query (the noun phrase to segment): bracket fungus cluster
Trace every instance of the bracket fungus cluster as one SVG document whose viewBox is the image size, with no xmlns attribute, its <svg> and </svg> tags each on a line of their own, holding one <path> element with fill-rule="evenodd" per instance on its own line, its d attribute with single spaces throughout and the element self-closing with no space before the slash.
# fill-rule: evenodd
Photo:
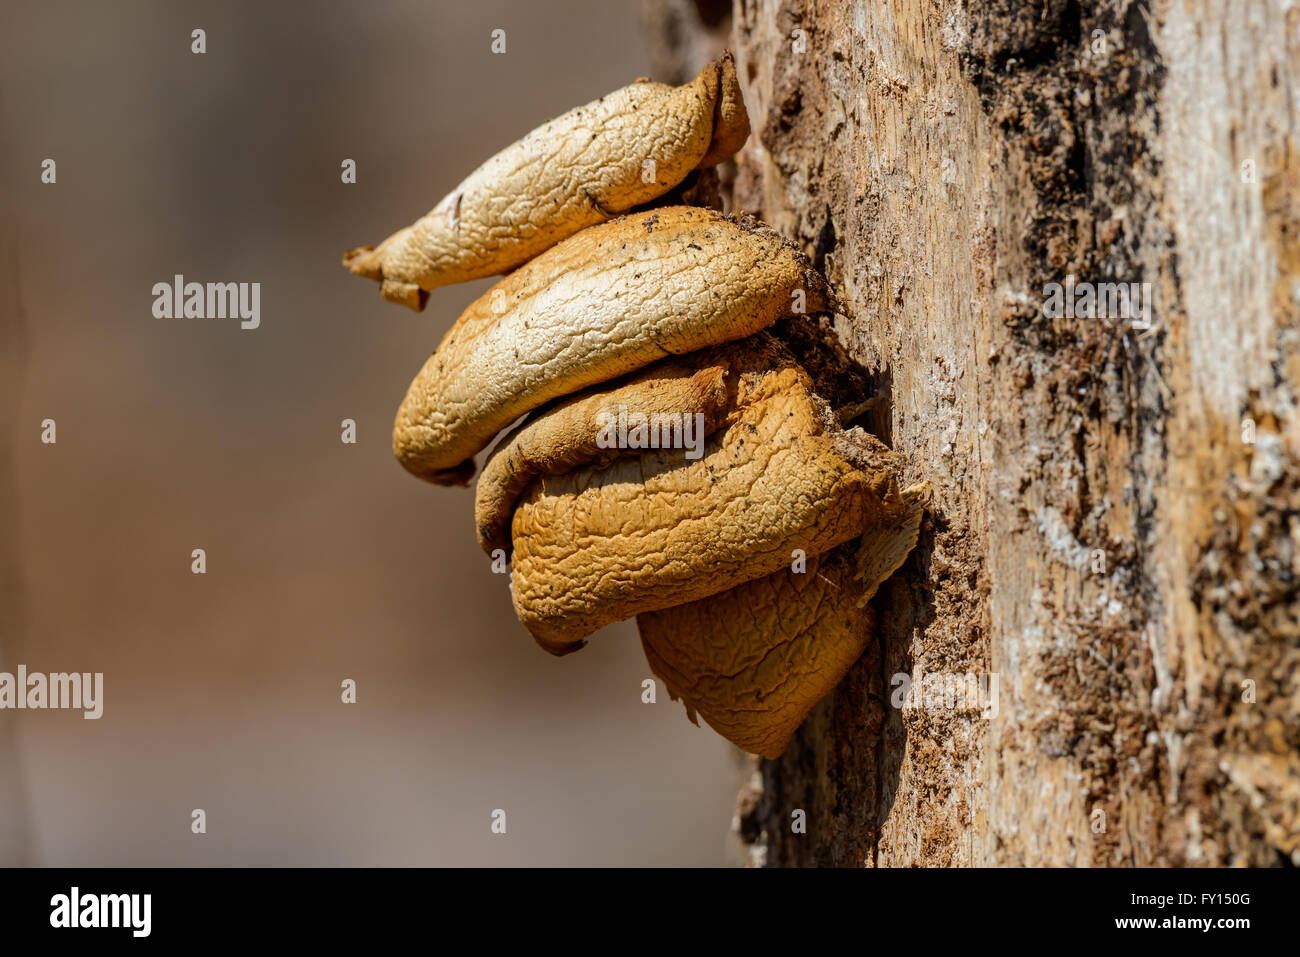
<svg viewBox="0 0 1300 957">
<path fill-rule="evenodd" d="M 805 370 L 769 327 L 787 316 L 828 310 L 832 299 L 825 282 L 795 245 L 759 222 L 693 206 L 645 206 L 678 188 L 694 172 L 731 158 L 750 131 L 732 59 L 727 54 L 680 88 L 642 80 L 549 122 L 490 159 L 425 216 L 381 243 L 345 254 L 349 270 L 382 283 L 383 298 L 421 310 L 439 285 L 509 272 L 464 311 L 414 379 L 396 417 L 393 452 L 408 471 L 438 485 L 465 485 L 475 472 L 474 457 L 516 421 L 487 457 L 476 487 L 475 524 L 484 551 L 509 554 L 515 612 L 541 646 L 556 655 L 577 651 L 599 627 L 636 616 L 650 667 L 689 712 L 747 751 L 775 758 L 813 706 L 835 686 L 871 640 L 873 622 L 867 601 L 914 547 L 923 508 L 924 487 L 899 488 L 900 458 L 861 428 L 844 428 Z"/>
</svg>

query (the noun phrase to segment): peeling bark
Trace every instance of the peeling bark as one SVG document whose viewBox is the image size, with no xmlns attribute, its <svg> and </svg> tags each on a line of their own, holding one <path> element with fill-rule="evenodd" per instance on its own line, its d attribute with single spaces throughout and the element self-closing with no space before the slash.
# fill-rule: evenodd
<svg viewBox="0 0 1300 957">
<path fill-rule="evenodd" d="M 726 202 L 771 224 L 810 254 L 845 304 L 833 332 L 881 396 L 864 423 L 909 461 L 906 482 L 931 481 L 936 495 L 917 550 L 875 599 L 878 642 L 808 719 L 781 760 L 759 762 L 737 818 L 756 860 L 778 865 L 1199 865 L 1300 863 L 1300 409 L 1300 159 L 1297 155 L 1300 7 L 1224 0 L 994 0 L 978 4 L 944 0 L 739 0 L 730 18 L 710 4 L 657 0 L 645 9 L 660 80 L 679 83 L 726 45 L 734 49 L 754 135 L 720 179 Z M 1043 309 L 1048 283 L 1150 283 L 1151 313 L 1107 318 L 1050 317 Z M 936 676 L 998 676 L 996 714 L 937 704 L 897 708 L 902 673 L 919 689 Z M 792 831 L 793 811 L 806 812 L 806 834 Z"/>
</svg>

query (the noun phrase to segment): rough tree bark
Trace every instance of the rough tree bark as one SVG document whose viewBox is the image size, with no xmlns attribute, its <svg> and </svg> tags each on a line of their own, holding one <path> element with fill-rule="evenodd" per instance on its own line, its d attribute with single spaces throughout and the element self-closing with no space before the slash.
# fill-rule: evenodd
<svg viewBox="0 0 1300 957">
<path fill-rule="evenodd" d="M 731 203 L 768 221 L 812 253 L 845 302 L 834 331 L 880 391 L 872 424 L 938 492 L 918 550 L 878 598 L 879 644 L 810 718 L 783 759 L 758 763 L 737 817 L 755 860 L 780 865 L 1141 865 L 1300 864 L 1300 410 L 1300 159 L 1297 155 L 1300 5 L 1268 0 L 739 0 L 727 3 L 655 0 L 644 9 L 659 79 L 681 81 L 724 45 L 735 49 L 754 132 L 724 186 Z M 1045 284 L 1150 282 L 1155 304 L 1149 318 L 1052 318 L 1044 313 Z M 996 715 L 961 709 L 961 698 L 894 707 L 903 672 L 920 688 L 942 675 L 999 676 Z M 806 834 L 791 831 L 794 810 L 806 812 Z"/>
</svg>

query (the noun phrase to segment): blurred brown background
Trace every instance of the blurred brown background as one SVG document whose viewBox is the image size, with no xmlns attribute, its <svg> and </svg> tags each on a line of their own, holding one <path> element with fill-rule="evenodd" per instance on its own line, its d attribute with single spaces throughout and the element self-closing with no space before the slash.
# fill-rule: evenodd
<svg viewBox="0 0 1300 957">
<path fill-rule="evenodd" d="M 381 302 L 377 285 L 349 276 L 338 263 L 343 249 L 377 240 L 426 211 L 477 164 L 542 121 L 651 72 L 635 4 L 589 2 L 171 3 L 7 2 L 0 16 L 0 120 L 4 132 L 0 296 L 5 421 L 0 466 L 0 557 L 5 565 L 0 670 L 105 672 L 102 720 L 67 711 L 0 711 L 0 861 L 48 865 L 171 864 L 720 864 L 735 860 L 729 831 L 739 754 L 709 730 L 692 728 L 675 702 L 640 703 L 647 667 L 630 622 L 607 630 L 583 652 L 560 661 L 538 650 L 513 616 L 505 583 L 474 543 L 470 490 L 438 490 L 404 474 L 390 454 L 390 421 L 409 381 L 450 323 L 487 283 L 439 289 L 422 315 Z M 235 320 L 155 320 L 151 287 L 179 272 L 192 281 L 261 282 L 261 328 L 243 332 Z M 358 421 L 359 444 L 340 443 L 342 418 Z M 191 575 L 191 549 L 207 549 L 208 574 Z M 40 421 L 57 420 L 57 445 L 40 444 Z M 358 184 L 340 183 L 342 159 L 358 161 Z M 342 679 L 358 681 L 358 704 L 340 703 Z M 207 811 L 208 834 L 191 834 L 191 809 Z M 494 808 L 508 811 L 508 834 L 489 832 Z M 193 28 L 207 30 L 207 54 L 190 53 Z M 39 181 L 44 158 L 57 160 L 57 185 Z M 494 28 L 507 30 L 507 53 L 489 52 Z"/>
</svg>

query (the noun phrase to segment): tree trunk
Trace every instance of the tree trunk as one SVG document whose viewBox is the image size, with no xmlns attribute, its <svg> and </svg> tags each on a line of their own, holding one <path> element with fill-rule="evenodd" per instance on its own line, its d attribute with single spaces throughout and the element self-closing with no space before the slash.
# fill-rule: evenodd
<svg viewBox="0 0 1300 957">
<path fill-rule="evenodd" d="M 1148 865 L 1300 863 L 1300 513 L 1300 159 L 1297 155 L 1300 5 L 1241 0 L 986 0 L 738 0 L 737 4 L 660 0 L 645 7 L 659 79 L 681 81 L 724 45 L 735 50 L 754 133 L 724 185 L 733 205 L 767 221 L 812 253 L 843 301 L 834 332 L 879 389 L 873 426 L 937 491 L 917 551 L 877 598 L 879 643 L 808 720 L 783 758 L 759 762 L 737 819 L 755 860 L 777 865 Z M 1089 309 L 1085 293 L 1104 283 L 1136 284 L 1130 302 Z"/>
</svg>

